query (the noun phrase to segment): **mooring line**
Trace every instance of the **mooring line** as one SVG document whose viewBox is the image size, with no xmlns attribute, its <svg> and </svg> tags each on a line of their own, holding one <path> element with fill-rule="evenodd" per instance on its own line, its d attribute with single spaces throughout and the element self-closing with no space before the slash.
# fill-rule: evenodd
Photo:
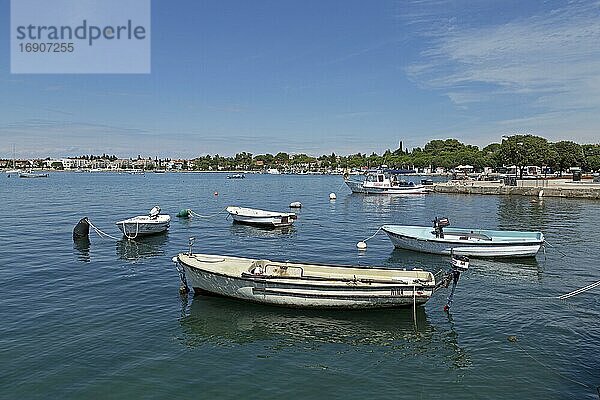
<svg viewBox="0 0 600 400">
<path fill-rule="evenodd" d="M 101 238 L 106 237 L 108 237 L 114 240 L 119 241 L 122 239 L 113 236 L 105 232 L 104 232 L 98 228 L 88 219 L 88 223 L 95 231 Z"/>
<path fill-rule="evenodd" d="M 212 218 L 221 214 L 225 211 L 226 211 L 226 208 L 223 208 L 223 209 L 213 214 L 207 215 L 203 215 L 196 212 L 190 209 L 189 210 L 190 215 L 194 217 L 201 218 Z"/>
<path fill-rule="evenodd" d="M 585 387 L 589 389 L 594 389 L 594 387 L 582 382 L 580 382 L 567 376 L 563 374 L 557 369 L 546 364 L 542 362 L 532 355 L 516 341 L 514 341 L 518 348 L 522 351 L 529 357 L 538 363 L 559 376 L 563 378 L 579 385 Z M 600 396 L 600 390 L 599 392 L 599 398 Z"/>
<path fill-rule="evenodd" d="M 551 243 L 546 240 L 544 240 L 543 244 L 546 245 L 546 244 L 551 247 L 555 249 L 558 253 L 562 255 L 561 259 L 562 258 L 567 257 L 568 255 L 560 250 L 559 250 L 557 246 L 552 245 Z M 544 255 L 545 253 L 545 248 L 544 250 Z"/>
</svg>

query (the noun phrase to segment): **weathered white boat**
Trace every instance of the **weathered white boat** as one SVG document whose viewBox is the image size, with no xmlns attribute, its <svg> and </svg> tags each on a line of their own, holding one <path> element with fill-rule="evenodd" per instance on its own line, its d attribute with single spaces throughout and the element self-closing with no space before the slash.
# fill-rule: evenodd
<svg viewBox="0 0 600 400">
<path fill-rule="evenodd" d="M 19 174 L 20 179 L 21 178 L 46 178 L 50 175 L 47 173 L 41 173 L 27 172 L 23 172 Z"/>
<path fill-rule="evenodd" d="M 390 171 L 376 171 L 374 172 L 369 172 L 364 176 L 363 180 L 350 179 L 347 177 L 343 180 L 353 193 L 374 194 L 424 194 L 432 191 L 423 185 L 408 181 L 402 179 L 399 174 L 394 173 Z"/>
<path fill-rule="evenodd" d="M 161 233 L 167 231 L 170 225 L 171 215 L 164 214 L 160 214 L 161 210 L 159 206 L 155 206 L 147 216 L 138 216 L 117 222 L 116 224 L 126 238 L 132 239 L 141 236 Z"/>
<path fill-rule="evenodd" d="M 279 227 L 292 225 L 297 218 L 295 213 L 276 212 L 235 206 L 230 206 L 225 209 L 232 217 L 235 222 L 258 226 Z"/>
<path fill-rule="evenodd" d="M 282 262 L 267 260 L 203 254 L 194 254 L 190 253 L 179 254 L 174 259 L 182 269 L 182 281 L 191 286 L 196 294 L 212 294 L 260 303 L 291 307 L 312 308 L 383 308 L 423 304 L 431 297 L 436 288 L 436 280 L 432 273 L 421 270 L 407 270 L 349 266 L 338 266 Z"/>
<path fill-rule="evenodd" d="M 396 248 L 404 249 L 437 254 L 456 254 L 474 257 L 526 257 L 535 256 L 544 242 L 544 235 L 540 232 L 514 231 L 482 230 L 460 228 L 444 229 L 449 223 L 447 218 L 435 218 L 433 227 L 393 225 L 385 225 L 381 228 L 388 236 Z"/>
</svg>

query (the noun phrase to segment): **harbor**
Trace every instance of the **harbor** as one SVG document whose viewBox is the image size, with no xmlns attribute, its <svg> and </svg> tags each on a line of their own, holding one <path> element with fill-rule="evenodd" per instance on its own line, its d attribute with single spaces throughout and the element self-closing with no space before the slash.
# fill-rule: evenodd
<svg viewBox="0 0 600 400">
<path fill-rule="evenodd" d="M 227 179 L 227 173 L 148 174 L 141 176 L 112 173 L 87 174 L 53 173 L 48 179 L 5 179 L 0 199 L 10 235 L 5 233 L 0 273 L 3 327 L 6 347 L 2 357 L 8 391 L 26 399 L 42 391 L 48 396 L 93 397 L 107 392 L 103 381 L 111 380 L 115 393 L 152 392 L 181 397 L 195 389 L 216 397 L 268 392 L 253 383 L 276 367 L 279 378 L 268 388 L 280 394 L 290 390 L 311 397 L 351 376 L 355 383 L 343 396 L 354 400 L 372 394 L 374 381 L 382 384 L 378 395 L 393 397 L 397 390 L 392 383 L 401 380 L 412 387 L 415 396 L 430 397 L 431 387 L 418 386 L 424 376 L 433 377 L 432 387 L 443 391 L 445 396 L 466 397 L 472 387 L 483 385 L 491 398 L 505 395 L 592 398 L 599 377 L 597 368 L 598 304 L 597 288 L 563 300 L 557 298 L 598 280 L 599 247 L 588 245 L 600 239 L 600 231 L 592 218 L 598 206 L 596 200 L 550 197 L 534 202 L 527 196 L 452 196 L 435 192 L 422 195 L 353 195 L 340 176 L 247 174 L 244 180 Z M 470 268 L 460 279 L 450 313 L 443 312 L 449 289 L 436 293 L 423 305 L 396 309 L 356 311 L 289 309 L 212 296 L 178 293 L 180 280 L 171 258 L 188 250 L 189 237 L 196 237 L 193 252 L 314 264 L 376 266 L 394 270 L 419 268 L 434 273 L 447 270 L 451 257 L 397 249 L 382 231 L 367 241 L 367 250 L 357 250 L 356 244 L 386 224 L 431 226 L 432 218 L 442 215 L 450 217 L 450 226 L 543 232 L 548 245 L 533 258 L 470 259 Z M 293 202 L 301 202 L 294 225 L 270 229 L 233 222 L 224 209 L 231 204 L 284 212 Z M 114 223 L 146 212 L 159 203 L 162 213 L 173 216 L 167 233 L 127 240 Z M 88 241 L 72 241 L 72 227 L 83 215 L 116 239 L 90 234 Z M 203 217 L 175 218 L 180 209 L 191 209 Z M 179 384 L 190 370 L 203 372 L 187 385 Z M 44 253 L 43 257 L 22 257 L 23 252 Z M 27 375 L 32 383 L 21 386 L 18 377 Z M 138 385 L 140 374 L 152 379 Z M 318 382 L 306 388 L 306 379 Z M 355 366 L 362 366 L 359 380 Z"/>
</svg>

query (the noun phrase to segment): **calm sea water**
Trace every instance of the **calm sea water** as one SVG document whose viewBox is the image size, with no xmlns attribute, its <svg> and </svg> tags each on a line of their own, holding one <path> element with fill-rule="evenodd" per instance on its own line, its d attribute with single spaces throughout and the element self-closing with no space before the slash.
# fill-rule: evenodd
<svg viewBox="0 0 600 400">
<path fill-rule="evenodd" d="M 598 288 L 566 301 L 539 298 L 563 294 L 600 279 L 600 250 L 599 203 L 587 200 L 547 198 L 540 202 L 526 197 L 439 195 L 395 197 L 351 195 L 340 177 L 248 175 L 245 180 L 227 180 L 223 174 L 155 174 L 137 175 L 52 173 L 48 179 L 19 179 L 0 175 L 0 305 L 0 398 L 225 398 L 344 398 L 492 398 L 597 399 L 600 382 L 600 295 Z M 382 232 L 369 241 L 367 252 L 359 253 L 354 246 L 384 223 L 429 224 L 433 216 L 449 216 L 453 226 L 534 230 L 543 230 L 551 246 L 534 260 L 490 261 L 472 260 L 470 271 L 461 277 L 450 316 L 442 311 L 447 291 L 438 292 L 417 314 L 416 329 L 410 309 L 378 311 L 305 311 L 259 306 L 226 299 L 199 296 L 183 298 L 178 294 L 179 280 L 170 258 L 187 247 L 187 237 L 196 236 L 195 251 L 201 252 L 297 261 L 387 266 L 393 268 L 418 267 L 433 271 L 447 267 L 448 258 L 395 250 Z M 90 244 L 72 243 L 72 226 L 84 215 L 106 232 L 118 237 L 117 220 L 146 213 L 155 203 L 174 217 L 169 233 L 134 243 L 90 236 Z M 293 200 L 304 204 L 293 229 L 269 231 L 233 224 L 220 211 L 229 204 L 284 211 Z M 184 207 L 213 218 L 178 220 L 174 215 Z M 329 192 L 337 192 L 337 201 L 328 201 Z M 515 334 L 517 342 L 506 340 Z"/>
</svg>

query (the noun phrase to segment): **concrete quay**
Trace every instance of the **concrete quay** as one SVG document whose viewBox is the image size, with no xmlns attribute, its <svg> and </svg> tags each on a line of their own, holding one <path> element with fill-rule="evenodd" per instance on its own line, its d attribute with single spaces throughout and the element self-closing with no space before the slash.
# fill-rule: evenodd
<svg viewBox="0 0 600 400">
<path fill-rule="evenodd" d="M 555 197 L 576 198 L 595 199 L 600 200 L 600 184 L 589 181 L 574 182 L 569 180 L 546 180 L 542 179 L 536 180 L 517 180 L 517 186 L 508 186 L 499 181 L 495 181 L 491 182 L 487 181 L 453 180 L 446 183 L 440 183 L 434 184 L 434 192 L 438 193 L 459 194 L 502 195 L 540 196 L 540 191 L 543 197 Z"/>
</svg>

